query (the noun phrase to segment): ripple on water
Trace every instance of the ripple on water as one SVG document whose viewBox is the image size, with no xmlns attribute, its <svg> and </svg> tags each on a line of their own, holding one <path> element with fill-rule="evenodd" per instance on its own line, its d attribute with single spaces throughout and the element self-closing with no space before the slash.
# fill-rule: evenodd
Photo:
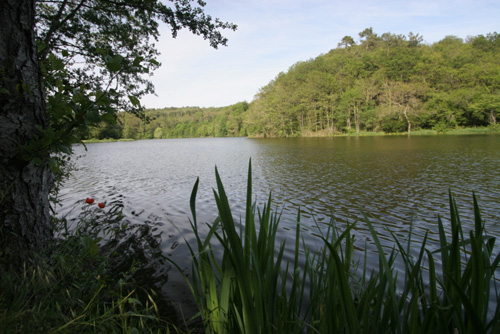
<svg viewBox="0 0 500 334">
<path fill-rule="evenodd" d="M 61 189 L 60 196 L 63 203 L 60 214 L 75 215 L 79 208 L 71 209 L 76 201 L 92 197 L 99 201 L 120 202 L 127 218 L 137 223 L 148 221 L 163 222 L 164 248 L 167 253 L 181 261 L 188 256 L 187 247 L 183 247 L 184 239 L 191 240 L 189 199 L 196 177 L 200 179 L 197 201 L 197 216 L 200 223 L 213 221 L 217 214 L 212 188 L 216 188 L 214 169 L 217 165 L 237 222 L 245 209 L 248 159 L 252 158 L 254 199 L 260 205 L 265 204 L 272 189 L 273 207 L 283 211 L 279 239 L 294 240 L 298 208 L 302 211 L 303 237 L 309 245 L 316 248 L 322 244 L 318 234 L 326 232 L 332 217 L 340 228 L 355 222 L 356 249 L 376 250 L 365 222 L 364 212 L 368 215 L 384 246 L 389 250 L 395 245 L 391 234 L 404 241 L 407 237 L 412 223 L 412 239 L 416 246 L 422 241 L 427 231 L 429 248 L 434 249 L 438 246 L 437 216 L 441 215 L 447 231 L 449 223 L 448 190 L 455 194 L 465 231 L 473 227 L 472 192 L 478 197 L 488 233 L 500 237 L 500 136 L 444 136 L 438 137 L 314 138 L 254 140 L 245 138 L 218 138 L 163 140 L 89 144 L 87 153 L 80 147 L 75 147 L 75 164 L 77 168 Z M 293 257 L 292 243 L 284 250 L 287 258 Z M 369 263 L 377 263 L 371 251 Z M 199 224 L 206 233 L 205 224 Z"/>
</svg>

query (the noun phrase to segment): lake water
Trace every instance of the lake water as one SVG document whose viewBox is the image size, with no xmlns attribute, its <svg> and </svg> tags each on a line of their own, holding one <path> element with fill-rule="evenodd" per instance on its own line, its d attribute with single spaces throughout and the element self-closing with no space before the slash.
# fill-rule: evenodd
<svg viewBox="0 0 500 334">
<path fill-rule="evenodd" d="M 321 240 L 317 237 L 318 229 L 326 230 L 331 216 L 341 227 L 347 222 L 359 221 L 354 231 L 358 248 L 363 248 L 367 239 L 369 249 L 374 249 L 369 233 L 363 221 L 363 211 L 368 214 L 384 245 L 390 249 L 394 244 L 390 231 L 401 240 L 406 240 L 413 222 L 413 239 L 416 243 L 415 250 L 427 230 L 430 237 L 429 248 L 437 247 L 437 216 L 449 217 L 448 193 L 450 189 L 456 198 L 465 232 L 473 228 L 472 191 L 477 195 L 487 230 L 491 235 L 500 236 L 500 136 L 449 136 L 396 137 L 359 137 L 272 139 L 222 138 L 149 140 L 141 141 L 87 144 L 87 151 L 81 146 L 75 147 L 75 170 L 60 192 L 63 203 L 59 215 L 69 214 L 76 201 L 89 197 L 109 203 L 118 203 L 124 206 L 124 214 L 132 222 L 162 222 L 164 251 L 189 271 L 190 265 L 184 239 L 190 239 L 192 235 L 189 227 L 189 197 L 197 177 L 201 180 L 197 200 L 197 214 L 199 221 L 212 222 L 216 215 L 212 189 L 215 185 L 214 167 L 217 166 L 236 216 L 242 214 L 245 206 L 248 165 L 250 157 L 252 162 L 254 199 L 262 205 L 272 190 L 273 207 L 283 211 L 279 238 L 289 240 L 292 248 L 298 208 L 302 213 L 303 236 L 311 248 L 322 246 Z M 181 278 L 173 272 L 169 279 L 170 291 L 176 291 L 174 298 L 181 302 L 188 297 L 184 290 L 170 288 L 180 286 Z M 294 255 L 290 249 L 285 255 L 290 260 Z"/>
</svg>

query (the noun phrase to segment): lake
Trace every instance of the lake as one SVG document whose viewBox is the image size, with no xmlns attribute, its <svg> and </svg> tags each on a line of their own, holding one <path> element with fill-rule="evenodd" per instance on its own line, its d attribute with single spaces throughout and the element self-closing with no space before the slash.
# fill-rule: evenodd
<svg viewBox="0 0 500 334">
<path fill-rule="evenodd" d="M 500 136 L 389 136 L 377 137 L 296 138 L 288 139 L 209 138 L 151 140 L 87 144 L 87 151 L 81 146 L 76 146 L 73 160 L 76 169 L 64 185 L 60 193 L 63 205 L 58 214 L 72 216 L 79 208 L 71 210 L 76 201 L 91 197 L 99 201 L 123 205 L 125 215 L 130 221 L 139 223 L 154 222 L 162 224 L 164 251 L 189 271 L 190 267 L 185 239 L 191 239 L 189 201 L 192 188 L 198 177 L 200 182 L 197 200 L 197 215 L 200 222 L 212 222 L 216 216 L 215 203 L 212 190 L 215 186 L 215 165 L 218 168 L 236 217 L 243 214 L 245 206 L 248 163 L 252 161 L 254 199 L 262 206 L 272 191 L 273 207 L 282 212 L 279 238 L 290 240 L 290 249 L 293 248 L 297 213 L 300 207 L 303 235 L 306 242 L 313 249 L 322 245 L 318 229 L 325 231 L 332 216 L 341 228 L 348 222 L 359 221 L 354 231 L 357 249 L 363 249 L 367 239 L 367 247 L 374 250 L 369 232 L 363 221 L 363 211 L 367 214 L 378 232 L 382 242 L 389 250 L 394 244 L 391 233 L 402 241 L 407 239 L 411 224 L 416 251 L 425 233 L 429 232 L 429 248 L 437 248 L 437 216 L 441 215 L 446 223 L 449 216 L 448 190 L 455 194 L 465 232 L 473 227 L 472 192 L 478 197 L 483 219 L 490 235 L 500 236 Z M 186 291 L 178 287 L 182 285 L 180 276 L 172 272 L 169 279 L 170 291 L 175 291 L 173 298 L 181 302 L 188 299 Z M 376 266 L 376 257 L 371 254 L 369 267 Z M 289 250 L 284 253 L 287 259 L 292 259 L 294 251 Z"/>
</svg>

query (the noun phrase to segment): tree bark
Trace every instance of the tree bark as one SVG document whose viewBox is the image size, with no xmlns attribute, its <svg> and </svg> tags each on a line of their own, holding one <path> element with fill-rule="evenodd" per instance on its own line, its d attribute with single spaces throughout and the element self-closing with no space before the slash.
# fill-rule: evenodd
<svg viewBox="0 0 500 334">
<path fill-rule="evenodd" d="M 403 111 L 405 118 L 407 122 L 407 131 L 409 137 L 411 134 L 411 122 L 408 115 L 407 111 L 407 107 L 405 107 Z"/>
<path fill-rule="evenodd" d="M 497 124 L 497 120 L 495 111 L 493 109 L 490 111 L 490 115 L 489 120 L 491 124 Z"/>
<path fill-rule="evenodd" d="M 360 131 L 360 111 L 358 106 L 356 106 L 354 107 L 355 125 L 356 133 L 359 133 Z"/>
<path fill-rule="evenodd" d="M 15 265 L 20 263 L 28 251 L 40 251 L 52 238 L 52 230 L 49 219 L 49 204 L 48 197 L 53 178 L 48 162 L 49 152 L 37 152 L 37 159 L 33 160 L 23 155 L 22 147 L 36 141 L 39 135 L 36 125 L 45 128 L 48 124 L 48 117 L 46 113 L 45 99 L 37 57 L 37 50 L 34 36 L 35 14 L 35 0 L 0 0 L 0 7 L 0 167 L 0 253 L 5 264 Z"/>
</svg>

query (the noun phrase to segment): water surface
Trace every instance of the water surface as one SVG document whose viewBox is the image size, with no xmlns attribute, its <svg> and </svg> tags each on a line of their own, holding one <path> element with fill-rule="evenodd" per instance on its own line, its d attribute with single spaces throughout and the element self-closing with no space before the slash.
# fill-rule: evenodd
<svg viewBox="0 0 500 334">
<path fill-rule="evenodd" d="M 377 230 L 384 245 L 390 248 L 394 244 L 391 233 L 403 242 L 408 236 L 411 224 L 416 251 L 425 233 L 430 232 L 430 248 L 437 247 L 437 215 L 448 217 L 448 194 L 450 190 L 455 196 L 466 232 L 473 227 L 472 192 L 478 197 L 486 227 L 490 234 L 500 237 L 500 136 L 431 136 L 427 137 L 355 137 L 276 139 L 219 138 L 150 140 L 129 142 L 87 144 L 87 152 L 81 146 L 75 147 L 75 170 L 62 189 L 61 196 L 64 205 L 59 214 L 67 214 L 76 201 L 92 196 L 97 200 L 122 204 L 128 220 L 140 223 L 151 221 L 162 223 L 164 251 L 189 269 L 184 239 L 191 239 L 189 224 L 189 197 L 196 178 L 201 179 L 197 198 L 198 220 L 212 222 L 216 215 L 212 189 L 216 186 L 214 168 L 218 168 L 236 217 L 244 212 L 248 164 L 251 157 L 253 169 L 254 200 L 263 205 L 271 190 L 275 209 L 283 210 L 279 238 L 293 241 L 298 209 L 301 208 L 303 236 L 310 247 L 319 247 L 321 242 L 317 235 L 326 229 L 332 216 L 341 227 L 347 222 L 359 221 L 355 230 L 357 248 L 363 248 L 367 239 L 369 249 L 374 249 L 362 214 L 367 213 Z M 180 278 L 173 275 L 170 280 L 171 285 L 179 284 Z M 287 250 L 285 256 L 291 259 L 294 251 Z"/>
</svg>

